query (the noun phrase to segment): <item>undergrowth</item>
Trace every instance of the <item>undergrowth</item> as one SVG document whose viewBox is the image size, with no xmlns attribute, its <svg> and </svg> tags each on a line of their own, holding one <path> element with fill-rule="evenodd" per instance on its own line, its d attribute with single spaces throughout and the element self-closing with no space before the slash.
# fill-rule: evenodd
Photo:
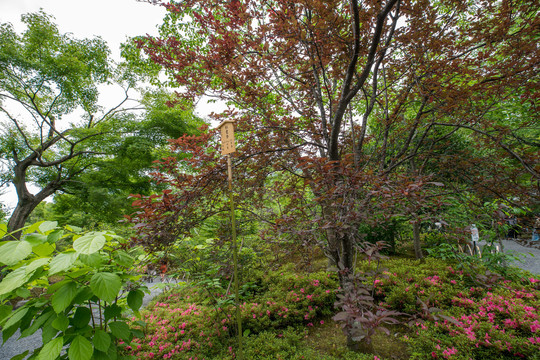
<svg viewBox="0 0 540 360">
<path fill-rule="evenodd" d="M 355 353 L 347 349 L 345 337 L 332 318 L 338 285 L 336 276 L 322 271 L 310 274 L 296 273 L 293 264 L 251 280 L 253 288 L 249 295 L 244 297 L 241 310 L 244 333 L 243 351 L 245 359 L 307 359 L 322 360 L 343 359 L 347 360 L 380 359 L 504 359 L 525 358 L 534 359 L 540 347 L 540 327 L 538 316 L 540 305 L 540 281 L 531 276 L 523 276 L 509 280 L 481 269 L 475 274 L 466 274 L 454 264 L 431 258 L 421 262 L 408 259 L 391 259 L 384 262 L 386 269 L 375 278 L 367 278 L 372 282 L 376 304 L 380 307 L 401 312 L 401 325 L 391 326 L 389 335 L 378 332 L 374 337 L 373 354 Z M 160 296 L 142 314 L 146 325 L 143 338 L 134 339 L 128 348 L 130 353 L 140 359 L 236 359 L 236 347 L 234 307 L 211 298 L 203 289 L 193 286 L 185 286 Z M 367 273 L 375 264 L 360 263 L 358 271 Z"/>
</svg>

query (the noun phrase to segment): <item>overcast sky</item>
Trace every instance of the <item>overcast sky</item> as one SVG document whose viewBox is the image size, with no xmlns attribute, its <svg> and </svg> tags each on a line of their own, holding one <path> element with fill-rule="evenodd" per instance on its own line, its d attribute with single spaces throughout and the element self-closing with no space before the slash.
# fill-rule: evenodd
<svg viewBox="0 0 540 360">
<path fill-rule="evenodd" d="M 21 15 L 30 12 L 36 12 L 42 9 L 48 14 L 53 15 L 61 33 L 72 33 L 77 38 L 88 38 L 96 36 L 102 37 L 108 44 L 115 59 L 119 59 L 119 45 L 129 37 L 148 34 L 153 35 L 158 34 L 157 27 L 162 21 L 165 11 L 163 7 L 133 0 L 0 0 L 0 23 L 9 22 L 13 24 L 17 32 L 23 31 L 24 27 L 20 21 Z"/>
</svg>

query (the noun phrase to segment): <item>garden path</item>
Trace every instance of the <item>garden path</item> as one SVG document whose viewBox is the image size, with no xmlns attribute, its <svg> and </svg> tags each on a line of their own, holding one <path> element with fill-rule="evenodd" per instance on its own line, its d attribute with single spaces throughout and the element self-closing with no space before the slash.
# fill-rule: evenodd
<svg viewBox="0 0 540 360">
<path fill-rule="evenodd" d="M 534 274 L 540 274 L 540 250 L 537 245 L 534 247 L 524 246 L 516 241 L 510 240 L 503 240 L 503 247 L 505 252 L 511 251 L 520 254 L 524 255 L 521 262 L 517 262 L 513 265 L 527 271 L 528 271 Z M 522 242 L 525 244 L 530 244 L 527 242 Z"/>
</svg>

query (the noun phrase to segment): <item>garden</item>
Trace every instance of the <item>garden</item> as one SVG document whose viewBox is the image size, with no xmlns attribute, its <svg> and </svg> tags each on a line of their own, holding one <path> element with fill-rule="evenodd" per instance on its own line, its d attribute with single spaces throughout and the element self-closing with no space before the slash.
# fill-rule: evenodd
<svg viewBox="0 0 540 360">
<path fill-rule="evenodd" d="M 166 11 L 158 35 L 140 35 L 125 40 L 116 59 L 102 37 L 82 38 L 64 32 L 44 10 L 21 15 L 22 32 L 11 23 L 0 23 L 0 192 L 11 192 L 17 199 L 11 208 L 0 201 L 0 322 L 2 341 L 35 337 L 35 348 L 18 347 L 9 360 L 73 360 L 170 359 L 174 360 L 339 359 L 540 359 L 540 275 L 518 268 L 523 255 L 504 249 L 512 241 L 538 247 L 540 163 L 538 116 L 538 2 L 532 0 L 477 3 L 463 0 L 419 1 L 304 0 L 149 1 Z M 114 87 L 123 95 L 116 104 L 103 105 L 105 87 Z M 202 102 L 213 110 L 199 116 Z"/>
<path fill-rule="evenodd" d="M 382 244 L 374 244 L 359 254 L 354 271 L 348 273 L 342 289 L 338 272 L 328 270 L 328 260 L 321 254 L 312 254 L 312 261 L 307 263 L 297 254 L 280 254 L 276 259 L 275 250 L 252 237 L 249 251 L 242 249 L 241 256 L 243 280 L 239 292 L 239 310 L 242 327 L 242 358 L 247 359 L 492 359 L 537 359 L 540 346 L 540 277 L 507 265 L 495 267 L 487 252 L 481 257 L 454 252 L 446 260 L 437 255 L 415 260 L 411 246 L 404 243 L 399 252 L 386 256 L 375 250 Z M 180 247 L 168 254 L 170 261 L 167 277 L 183 277 L 183 281 L 175 283 L 155 283 L 165 289 L 143 309 L 142 300 L 148 288 L 141 284 L 141 266 L 148 256 L 142 248 L 127 248 L 128 241 L 111 232 L 83 232 L 74 226 L 58 227 L 56 222 L 40 222 L 25 228 L 24 240 L 4 242 L 0 260 L 9 270 L 0 284 L 0 292 L 5 304 L 0 307 L 3 341 L 20 329 L 21 337 L 31 336 L 41 328 L 43 344 L 31 358 L 52 359 L 67 357 L 71 359 L 109 358 L 156 359 L 238 359 L 237 323 L 234 295 L 231 290 L 231 275 L 218 276 L 223 267 L 216 266 L 215 248 L 201 238 L 192 240 L 189 249 Z M 512 256 L 491 253 L 500 261 L 512 262 Z M 18 359 L 30 354 L 27 349 Z M 349 335 L 356 346 L 350 347 Z"/>
</svg>

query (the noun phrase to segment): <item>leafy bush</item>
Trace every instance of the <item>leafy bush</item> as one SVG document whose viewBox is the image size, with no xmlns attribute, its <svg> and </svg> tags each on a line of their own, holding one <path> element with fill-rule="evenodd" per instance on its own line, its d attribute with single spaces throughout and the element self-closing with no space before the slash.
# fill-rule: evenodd
<svg viewBox="0 0 540 360">
<path fill-rule="evenodd" d="M 254 336 L 245 337 L 243 354 L 245 359 L 256 360 L 336 360 L 371 360 L 378 359 L 371 354 L 364 354 L 348 351 L 344 354 L 337 357 L 321 354 L 312 349 L 306 348 L 302 341 L 304 337 L 308 335 L 306 330 L 301 330 L 290 327 L 282 331 L 264 331 Z M 233 359 L 233 356 L 223 358 L 226 360 Z"/>
<path fill-rule="evenodd" d="M 181 359 L 200 356 L 209 358 L 227 353 L 229 346 L 235 347 L 234 331 L 236 327 L 233 306 L 223 301 L 223 308 L 208 298 L 208 293 L 199 287 L 187 286 L 164 295 L 154 301 L 148 310 L 143 312 L 143 318 L 147 325 L 143 329 L 145 336 L 133 340 L 132 344 L 127 348 L 130 354 L 143 358 L 152 357 Z M 280 270 L 263 275 L 260 279 L 250 279 L 259 286 L 256 292 L 240 306 L 244 335 L 251 334 L 255 336 L 266 331 L 282 331 L 290 326 L 304 326 L 309 328 L 322 318 L 333 313 L 337 280 L 332 276 L 324 272 L 302 275 L 293 273 L 291 267 L 285 267 Z"/>
<path fill-rule="evenodd" d="M 539 288 L 528 290 L 509 286 L 496 292 L 486 291 L 479 300 L 473 300 L 465 293 L 460 294 L 452 299 L 453 308 L 447 312 L 452 315 L 453 321 L 432 322 L 423 324 L 419 323 L 417 336 L 409 339 L 414 359 L 448 358 L 457 359 L 504 359 L 527 358 L 531 359 L 537 356 L 540 345 L 540 325 L 538 312 L 540 308 Z M 531 282 L 538 283 L 539 281 L 532 278 Z"/>
<path fill-rule="evenodd" d="M 540 281 L 532 277 L 527 278 L 522 275 L 518 280 L 506 279 L 500 276 L 490 276 L 485 268 L 476 268 L 486 274 L 468 274 L 461 270 L 457 270 L 448 263 L 433 259 L 426 259 L 425 263 L 403 259 L 387 260 L 388 271 L 384 272 L 385 278 L 375 280 L 375 299 L 388 308 L 409 314 L 414 330 L 411 336 L 406 337 L 413 359 L 447 358 L 452 359 L 512 359 L 518 357 L 533 358 L 540 346 L 540 320 L 538 315 L 540 307 Z M 366 264 L 364 268 L 371 267 Z"/>
<path fill-rule="evenodd" d="M 116 359 L 118 350 L 122 348 L 122 341 L 130 341 L 134 334 L 139 335 L 138 331 L 129 327 L 125 314 L 128 310 L 137 314 L 142 302 L 144 289 L 137 284 L 137 277 L 128 273 L 135 260 L 125 249 L 125 240 L 110 232 L 95 232 L 81 233 L 79 228 L 67 226 L 58 229 L 56 222 L 40 222 L 23 229 L 22 240 L 4 241 L 0 244 L 0 263 L 4 265 L 3 279 L 0 283 L 0 322 L 4 342 L 20 329 L 22 338 L 34 334 L 38 329 L 42 329 L 43 346 L 35 350 L 29 359 L 60 359 L 62 349 L 67 346 L 70 360 Z M 73 244 L 62 251 L 57 250 L 56 242 L 72 243 Z M 22 306 L 14 309 L 12 303 L 24 299 Z M 9 238 L 4 225 L 0 237 Z M 28 349 L 22 356 L 29 354 Z"/>
<path fill-rule="evenodd" d="M 493 272 L 509 277 L 520 277 L 519 270 L 509 265 L 519 260 L 526 255 L 506 251 L 501 253 L 497 246 L 492 243 L 486 244 L 480 251 L 478 247 L 472 255 L 463 251 L 457 247 L 447 243 L 444 243 L 426 250 L 430 257 L 457 262 L 456 266 L 461 269 L 465 269 L 468 272 L 474 272 L 477 267 L 484 267 Z"/>
</svg>

